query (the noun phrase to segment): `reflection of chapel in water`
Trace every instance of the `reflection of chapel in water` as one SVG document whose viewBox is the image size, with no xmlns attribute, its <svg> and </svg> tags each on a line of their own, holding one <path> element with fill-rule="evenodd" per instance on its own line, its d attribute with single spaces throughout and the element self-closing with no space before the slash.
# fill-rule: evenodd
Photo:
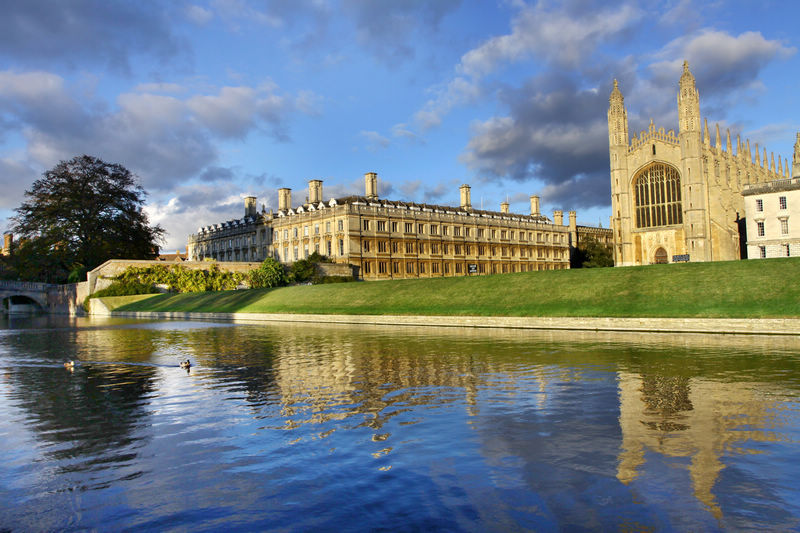
<svg viewBox="0 0 800 533">
<path fill-rule="evenodd" d="M 732 453 L 742 453 L 741 448 L 748 442 L 773 441 L 775 435 L 766 429 L 774 427 L 775 404 L 763 395 L 763 386 L 759 388 L 747 383 L 730 383 L 678 376 L 646 375 L 620 372 L 618 376 L 620 409 L 620 426 L 622 438 L 617 477 L 624 484 L 630 484 L 647 469 L 646 455 L 653 452 L 672 458 L 690 458 L 689 470 L 694 496 L 718 518 L 723 515 L 712 492 L 724 465 L 722 456 Z"/>
</svg>

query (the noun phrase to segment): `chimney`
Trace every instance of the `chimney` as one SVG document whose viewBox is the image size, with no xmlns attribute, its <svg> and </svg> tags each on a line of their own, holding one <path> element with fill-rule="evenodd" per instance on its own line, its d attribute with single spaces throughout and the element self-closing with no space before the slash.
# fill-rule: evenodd
<svg viewBox="0 0 800 533">
<path fill-rule="evenodd" d="M 13 243 L 13 234 L 9 232 L 4 234 L 4 242 L 2 251 L 4 255 L 11 255 L 12 251 Z"/>
<path fill-rule="evenodd" d="M 563 224 L 563 211 L 561 210 L 554 210 L 553 214 L 554 224 L 560 226 L 564 225 Z"/>
<path fill-rule="evenodd" d="M 469 185 L 463 184 L 460 188 L 460 207 L 465 210 L 472 210 L 471 201 L 471 195 L 470 193 L 471 189 Z"/>
<path fill-rule="evenodd" d="M 501 203 L 500 206 L 501 213 L 508 214 L 509 212 L 509 204 L 507 201 Z"/>
<path fill-rule="evenodd" d="M 256 216 L 257 208 L 257 198 L 254 196 L 248 196 L 244 198 L 245 210 L 245 217 L 250 216 Z"/>
<path fill-rule="evenodd" d="M 279 195 L 278 210 L 281 211 L 285 211 L 291 208 L 291 188 L 282 188 L 278 190 Z"/>
<path fill-rule="evenodd" d="M 541 216 L 540 209 L 540 201 L 539 196 L 533 194 L 530 198 L 531 212 L 531 216 Z"/>
<path fill-rule="evenodd" d="M 576 248 L 577 244 L 577 230 L 576 215 L 576 211 L 568 211 L 569 220 L 570 245 Z"/>
<path fill-rule="evenodd" d="M 369 172 L 364 175 L 365 179 L 365 195 L 367 199 L 373 200 L 378 198 L 377 183 L 377 173 L 373 172 Z"/>
<path fill-rule="evenodd" d="M 323 200 L 322 191 L 322 180 L 309 180 L 309 203 L 314 204 L 318 204 Z"/>
</svg>

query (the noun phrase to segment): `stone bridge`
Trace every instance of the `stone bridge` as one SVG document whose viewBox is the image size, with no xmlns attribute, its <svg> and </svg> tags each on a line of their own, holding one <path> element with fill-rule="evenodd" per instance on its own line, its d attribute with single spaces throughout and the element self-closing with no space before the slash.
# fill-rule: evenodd
<svg viewBox="0 0 800 533">
<path fill-rule="evenodd" d="M 0 280 L 0 312 L 7 313 L 34 313 L 39 312 L 73 314 L 80 314 L 82 301 L 87 293 L 87 282 L 74 284 L 60 285 L 32 282 L 10 281 Z"/>
</svg>

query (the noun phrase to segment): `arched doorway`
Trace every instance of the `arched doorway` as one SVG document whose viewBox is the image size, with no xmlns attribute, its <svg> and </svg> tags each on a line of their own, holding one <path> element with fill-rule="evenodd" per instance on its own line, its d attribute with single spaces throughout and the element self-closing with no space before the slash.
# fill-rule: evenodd
<svg viewBox="0 0 800 533">
<path fill-rule="evenodd" d="M 668 257 L 667 252 L 664 248 L 660 247 L 655 251 L 654 260 L 654 264 L 668 264 Z"/>
</svg>

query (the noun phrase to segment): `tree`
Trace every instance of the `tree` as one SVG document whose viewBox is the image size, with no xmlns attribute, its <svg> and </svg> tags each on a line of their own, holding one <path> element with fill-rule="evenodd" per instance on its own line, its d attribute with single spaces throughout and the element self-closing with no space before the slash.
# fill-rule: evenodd
<svg viewBox="0 0 800 533">
<path fill-rule="evenodd" d="M 586 236 L 582 243 L 572 250 L 570 264 L 570 268 L 584 268 L 607 267 L 614 266 L 614 263 L 611 250 L 591 236 Z"/>
<path fill-rule="evenodd" d="M 108 163 L 94 157 L 83 155 L 68 161 L 62 161 L 42 175 L 25 194 L 26 199 L 11 220 L 14 224 L 13 231 L 28 242 L 32 250 L 56 260 L 67 275 L 90 270 L 111 258 L 152 259 L 157 255 L 165 230 L 158 225 L 151 226 L 143 209 L 146 192 L 137 182 L 137 177 L 121 165 Z M 16 265 L 18 272 L 25 270 L 25 265 Z"/>
</svg>

